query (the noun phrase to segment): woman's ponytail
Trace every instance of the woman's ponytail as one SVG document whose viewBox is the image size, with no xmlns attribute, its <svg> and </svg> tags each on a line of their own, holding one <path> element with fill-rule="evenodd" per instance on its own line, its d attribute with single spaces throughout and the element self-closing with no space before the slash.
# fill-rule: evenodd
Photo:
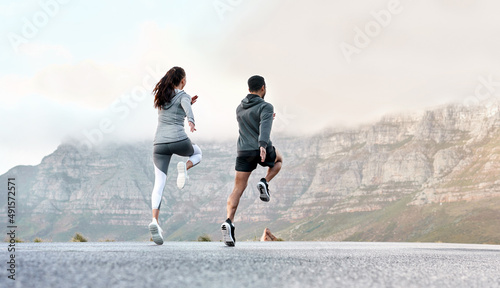
<svg viewBox="0 0 500 288">
<path fill-rule="evenodd" d="M 184 69 L 176 66 L 170 69 L 156 85 L 152 93 L 155 95 L 154 103 L 154 107 L 160 109 L 166 104 L 167 104 L 171 101 L 175 94 L 175 87 L 179 85 L 182 80 L 186 76 Z"/>
</svg>

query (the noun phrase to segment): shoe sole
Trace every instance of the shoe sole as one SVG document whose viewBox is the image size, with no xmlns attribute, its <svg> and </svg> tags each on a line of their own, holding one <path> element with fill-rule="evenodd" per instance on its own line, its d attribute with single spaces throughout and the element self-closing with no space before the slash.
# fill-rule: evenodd
<svg viewBox="0 0 500 288">
<path fill-rule="evenodd" d="M 228 223 L 224 223 L 221 225 L 221 229 L 224 243 L 228 246 L 233 247 L 235 246 L 234 240 L 232 236 L 231 235 L 230 229 L 231 229 L 230 225 Z"/>
<path fill-rule="evenodd" d="M 257 185 L 257 187 L 260 193 L 260 199 L 265 202 L 269 202 L 270 200 L 270 196 L 265 186 L 265 183 L 261 182 L 260 181 Z"/>
<path fill-rule="evenodd" d="M 158 245 L 162 245 L 164 241 L 159 232 L 158 226 L 152 223 L 149 224 L 149 229 L 151 233 L 153 241 Z"/>
<path fill-rule="evenodd" d="M 181 162 L 180 161 L 177 165 L 178 174 L 177 181 L 177 187 L 180 189 L 184 188 L 186 181 L 186 174 L 187 172 L 185 163 Z"/>
</svg>

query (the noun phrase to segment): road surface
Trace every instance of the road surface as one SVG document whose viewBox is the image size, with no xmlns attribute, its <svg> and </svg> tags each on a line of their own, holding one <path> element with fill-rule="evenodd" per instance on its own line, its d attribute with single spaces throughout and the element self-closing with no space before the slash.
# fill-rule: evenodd
<svg viewBox="0 0 500 288">
<path fill-rule="evenodd" d="M 8 259 L 7 243 L 3 243 L 0 276 L 0 287 L 274 287 L 475 287 L 500 287 L 500 245 L 480 245 L 429 243 L 375 243 L 341 242 L 238 242 L 235 248 L 226 247 L 220 242 L 166 242 L 162 247 L 149 242 L 88 242 L 84 243 L 17 243 L 15 256 L 16 262 L 15 280 L 8 279 L 7 263 Z"/>
</svg>

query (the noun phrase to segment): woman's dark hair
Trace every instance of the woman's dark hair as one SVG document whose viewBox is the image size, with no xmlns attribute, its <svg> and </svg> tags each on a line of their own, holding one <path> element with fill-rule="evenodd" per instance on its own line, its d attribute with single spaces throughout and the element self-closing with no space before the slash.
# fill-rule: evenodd
<svg viewBox="0 0 500 288">
<path fill-rule="evenodd" d="M 176 66 L 170 69 L 156 85 L 153 91 L 154 96 L 155 94 L 154 105 L 155 108 L 162 109 L 162 106 L 170 102 L 175 94 L 175 86 L 178 86 L 182 80 L 186 75 L 184 69 Z"/>
</svg>

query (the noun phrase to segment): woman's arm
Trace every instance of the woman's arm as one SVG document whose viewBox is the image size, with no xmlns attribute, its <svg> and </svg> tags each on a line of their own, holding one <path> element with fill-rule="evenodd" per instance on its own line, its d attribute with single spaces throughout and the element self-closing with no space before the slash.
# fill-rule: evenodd
<svg viewBox="0 0 500 288">
<path fill-rule="evenodd" d="M 181 99 L 181 105 L 182 107 L 185 112 L 186 116 L 188 119 L 188 123 L 190 127 L 190 131 L 192 132 L 196 131 L 195 126 L 194 114 L 191 107 L 192 99 L 187 95 L 183 95 Z M 196 98 L 195 101 L 196 103 Z"/>
</svg>

